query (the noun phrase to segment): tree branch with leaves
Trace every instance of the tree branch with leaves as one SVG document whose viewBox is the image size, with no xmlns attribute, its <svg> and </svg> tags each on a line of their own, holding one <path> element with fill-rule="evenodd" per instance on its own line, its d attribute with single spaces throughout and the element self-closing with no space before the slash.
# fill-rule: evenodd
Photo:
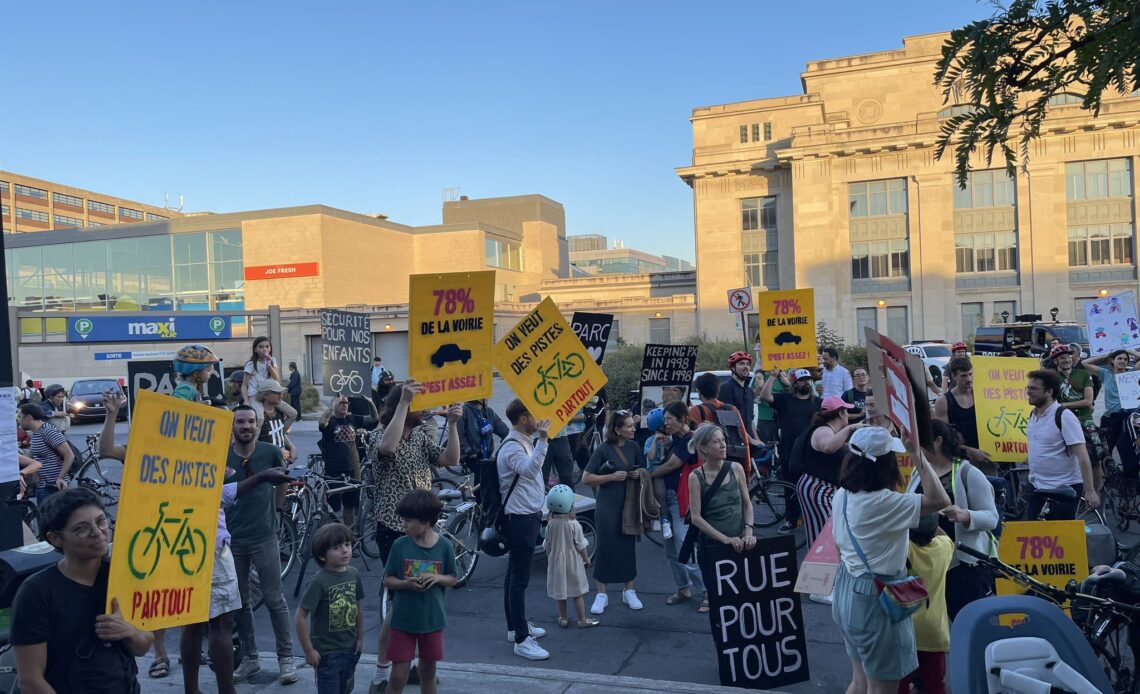
<svg viewBox="0 0 1140 694">
<path fill-rule="evenodd" d="M 967 112 L 953 115 L 942 124 L 935 151 L 937 159 L 953 148 L 957 182 L 965 188 L 972 155 L 980 150 L 988 166 L 999 151 L 1011 176 L 1029 160 L 1029 142 L 1039 137 L 1051 98 L 1059 94 L 1080 92 L 1082 108 L 1098 116 L 1105 91 L 1126 95 L 1138 89 L 1138 60 L 1140 56 L 1140 17 L 1137 0 L 1013 0 L 999 7 L 996 15 L 955 30 L 943 47 L 934 80 L 949 104 L 973 107 Z"/>
</svg>

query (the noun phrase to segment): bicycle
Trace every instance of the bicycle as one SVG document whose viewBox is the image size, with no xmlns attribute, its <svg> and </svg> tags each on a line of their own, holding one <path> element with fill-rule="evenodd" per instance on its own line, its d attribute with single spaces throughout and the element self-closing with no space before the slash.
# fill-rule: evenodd
<svg viewBox="0 0 1140 694">
<path fill-rule="evenodd" d="M 1129 666 L 1121 647 L 1129 627 L 1135 623 L 1140 625 L 1140 607 L 1098 595 L 1081 592 L 1081 588 L 1108 581 L 1105 572 L 1094 574 L 1080 586 L 1073 579 L 1063 588 L 1046 584 L 1018 569 L 958 542 L 957 549 L 973 557 L 1002 576 L 1029 589 L 1030 594 L 1052 602 L 1060 609 L 1068 602 L 1074 620 L 1089 643 L 1113 685 L 1114 691 L 1120 693 L 1137 692 L 1138 683 L 1135 671 L 1135 656 L 1130 659 L 1134 662 Z M 1114 566 L 1118 568 L 1128 562 L 1119 562 Z M 1120 579 L 1125 575 L 1122 569 Z M 1133 570 L 1140 571 L 1132 564 Z"/>
<path fill-rule="evenodd" d="M 546 406 L 552 404 L 558 396 L 557 382 L 564 378 L 577 378 L 583 373 L 585 366 L 584 358 L 580 354 L 572 353 L 565 358 L 560 354 L 556 354 L 552 363 L 545 368 L 539 367 L 537 372 L 541 379 L 535 387 L 533 395 L 535 400 L 541 405 Z"/>
<path fill-rule="evenodd" d="M 111 480 L 102 467 L 102 457 L 99 453 L 100 434 L 85 436 L 86 447 L 78 464 L 74 477 L 76 484 L 91 490 L 98 495 L 104 507 L 109 509 L 116 506 L 119 500 L 121 487 L 120 482 Z M 112 518 L 112 514 L 108 514 L 108 518 Z"/>
<path fill-rule="evenodd" d="M 171 502 L 165 501 L 159 504 L 158 516 L 153 525 L 140 529 L 131 537 L 128 547 L 128 567 L 135 579 L 145 579 L 154 573 L 164 550 L 171 556 L 177 556 L 181 570 L 187 576 L 197 575 L 204 565 L 206 554 L 206 537 L 202 530 L 189 527 L 189 521 L 194 512 L 193 508 L 184 509 L 181 517 L 175 516 L 167 517 L 166 510 Z M 179 529 L 172 541 L 166 530 L 166 525 L 176 525 Z M 145 539 L 145 545 L 136 553 L 139 539 Z"/>
<path fill-rule="evenodd" d="M 347 388 L 349 393 L 356 395 L 362 395 L 364 387 L 363 378 L 357 370 L 351 370 L 346 374 L 343 369 L 339 369 L 335 374 L 330 375 L 329 380 L 329 385 L 331 390 L 339 395 Z"/>
<path fill-rule="evenodd" d="M 758 538 L 775 537 L 781 535 L 777 530 L 771 530 L 787 520 L 787 499 L 795 497 L 797 492 L 794 485 L 779 479 L 778 469 L 774 467 L 762 474 L 758 470 L 750 484 L 749 495 L 753 503 L 753 527 Z M 796 548 L 801 549 L 806 546 L 806 532 L 801 524 L 794 531 Z"/>
</svg>

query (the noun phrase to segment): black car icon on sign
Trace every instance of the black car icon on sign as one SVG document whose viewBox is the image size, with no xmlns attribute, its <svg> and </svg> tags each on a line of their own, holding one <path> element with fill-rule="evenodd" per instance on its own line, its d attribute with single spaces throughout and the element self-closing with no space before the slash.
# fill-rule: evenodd
<svg viewBox="0 0 1140 694">
<path fill-rule="evenodd" d="M 442 368 L 446 363 L 458 361 L 466 365 L 471 357 L 471 350 L 461 349 L 457 344 L 449 343 L 441 346 L 431 357 L 431 363 L 438 368 Z"/>
<path fill-rule="evenodd" d="M 779 346 L 791 343 L 799 345 L 803 339 L 799 336 L 789 331 L 785 331 L 778 334 L 775 339 L 775 344 Z"/>
</svg>

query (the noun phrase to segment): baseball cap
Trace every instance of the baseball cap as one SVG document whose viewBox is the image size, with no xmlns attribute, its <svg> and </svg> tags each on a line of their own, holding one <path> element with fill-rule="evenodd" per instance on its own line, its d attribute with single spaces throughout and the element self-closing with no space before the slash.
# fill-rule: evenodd
<svg viewBox="0 0 1140 694">
<path fill-rule="evenodd" d="M 804 378 L 811 378 L 811 374 L 809 370 L 800 368 L 802 369 L 797 369 L 792 372 L 793 381 L 797 381 Z"/>
<path fill-rule="evenodd" d="M 848 403 L 838 396 L 828 396 L 822 400 L 820 411 L 823 412 L 828 412 L 840 409 L 855 409 L 854 405 Z"/>
<path fill-rule="evenodd" d="M 847 445 L 849 450 L 856 455 L 873 460 L 889 452 L 904 453 L 906 449 L 902 441 L 894 437 L 885 429 L 881 427 L 864 427 L 855 431 L 851 436 Z"/>
</svg>

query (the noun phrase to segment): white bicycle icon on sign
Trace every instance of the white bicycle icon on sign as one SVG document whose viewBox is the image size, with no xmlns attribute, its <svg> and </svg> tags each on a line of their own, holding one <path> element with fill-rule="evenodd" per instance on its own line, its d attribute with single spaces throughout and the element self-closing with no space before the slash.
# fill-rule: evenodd
<svg viewBox="0 0 1140 694">
<path fill-rule="evenodd" d="M 335 393 L 340 394 L 346 389 L 354 395 L 360 395 L 363 391 L 364 383 L 360 373 L 354 370 L 350 371 L 346 374 L 342 368 L 337 373 L 330 375 L 329 382 L 330 387 Z"/>
</svg>

